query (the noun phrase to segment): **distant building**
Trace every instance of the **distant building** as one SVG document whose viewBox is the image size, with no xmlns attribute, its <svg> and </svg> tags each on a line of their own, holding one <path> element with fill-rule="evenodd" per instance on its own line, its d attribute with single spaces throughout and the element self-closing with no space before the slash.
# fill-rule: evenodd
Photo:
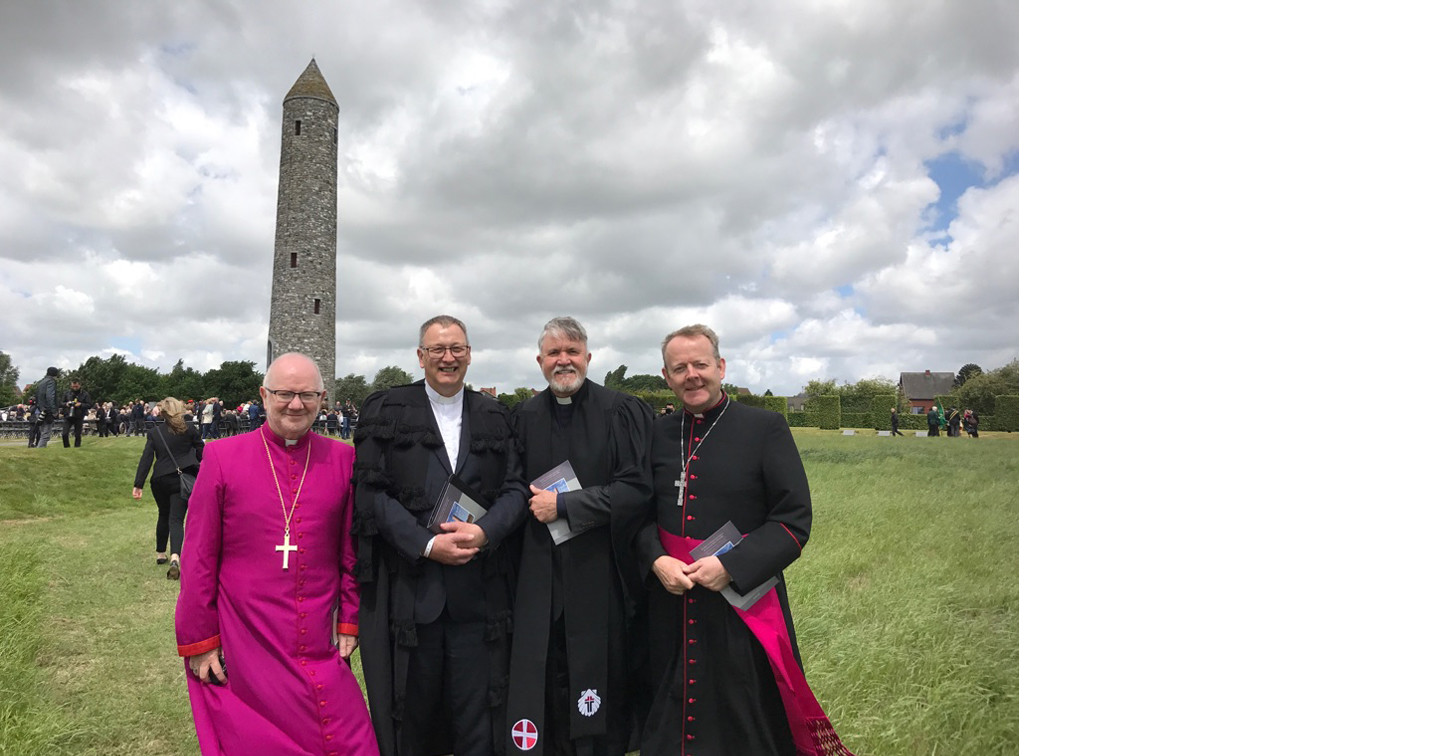
<svg viewBox="0 0 1440 756">
<path fill-rule="evenodd" d="M 909 403 L 911 414 L 924 414 L 935 404 L 935 398 L 951 393 L 954 387 L 955 373 L 947 371 L 937 372 L 926 370 L 922 372 L 901 372 L 900 377 L 900 388 Z"/>
<path fill-rule="evenodd" d="M 798 412 L 803 411 L 805 403 L 809 396 L 804 391 L 796 395 L 786 398 L 787 411 L 792 412 Z"/>
</svg>

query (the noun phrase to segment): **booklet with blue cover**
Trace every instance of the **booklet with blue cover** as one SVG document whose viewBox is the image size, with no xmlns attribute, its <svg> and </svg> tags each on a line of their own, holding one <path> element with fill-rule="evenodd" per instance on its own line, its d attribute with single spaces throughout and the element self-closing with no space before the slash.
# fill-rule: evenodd
<svg viewBox="0 0 1440 756">
<path fill-rule="evenodd" d="M 690 552 L 691 557 L 696 560 L 709 556 L 719 556 L 739 545 L 743 537 L 731 520 L 727 522 Z M 724 588 L 720 592 L 731 605 L 742 611 L 747 610 L 779 582 L 777 577 L 771 577 L 749 592 L 741 594 L 734 588 L 733 582 Z"/>
<path fill-rule="evenodd" d="M 531 482 L 534 487 L 558 493 L 581 490 L 582 486 L 570 462 L 566 460 Z M 559 517 L 546 524 L 555 545 L 560 545 L 584 531 L 573 531 L 565 517 Z"/>
<path fill-rule="evenodd" d="M 481 497 L 453 476 L 438 498 L 429 520 L 428 527 L 431 532 L 438 533 L 442 532 L 440 524 L 452 521 L 475 523 L 488 512 L 480 503 Z"/>
</svg>

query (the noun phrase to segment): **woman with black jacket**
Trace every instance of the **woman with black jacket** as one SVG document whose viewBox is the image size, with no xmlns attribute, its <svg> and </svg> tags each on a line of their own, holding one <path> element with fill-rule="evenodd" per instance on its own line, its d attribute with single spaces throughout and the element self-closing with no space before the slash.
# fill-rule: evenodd
<svg viewBox="0 0 1440 756">
<path fill-rule="evenodd" d="M 204 445 L 199 433 L 186 419 L 184 404 L 173 397 L 166 397 L 157 404 L 162 422 L 148 430 L 146 443 L 137 467 L 132 495 L 135 500 L 142 499 L 145 476 L 150 473 L 150 490 L 158 509 L 156 532 L 156 564 L 166 564 L 166 540 L 170 543 L 168 579 L 179 579 L 179 558 L 182 546 L 187 505 L 181 498 L 181 472 L 197 475 Z"/>
</svg>

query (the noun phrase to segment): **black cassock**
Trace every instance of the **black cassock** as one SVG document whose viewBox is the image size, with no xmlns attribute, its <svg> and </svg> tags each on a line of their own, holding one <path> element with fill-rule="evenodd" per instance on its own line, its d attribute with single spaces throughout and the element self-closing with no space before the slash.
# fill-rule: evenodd
<svg viewBox="0 0 1440 756">
<path fill-rule="evenodd" d="M 420 555 L 430 534 L 422 529 L 452 472 L 422 381 L 373 393 L 364 403 L 355 433 L 355 514 L 352 529 L 356 544 L 356 574 L 361 596 L 359 642 L 371 713 L 382 755 L 399 755 L 413 655 L 418 645 L 417 626 L 435 622 L 441 612 L 453 620 L 484 623 L 487 668 L 472 670 L 471 681 L 486 691 L 485 720 L 463 724 L 491 732 L 479 732 L 498 753 L 509 738 L 509 727 L 502 722 L 511 633 L 515 554 L 510 536 L 521 524 L 528 492 L 522 481 L 508 411 L 490 396 L 464 389 L 458 478 L 480 496 L 489 513 L 479 523 L 492 540 L 474 559 L 462 566 L 445 566 Z M 449 754 L 454 748 L 447 726 L 449 712 L 408 707 L 417 716 L 430 721 L 413 746 L 421 754 Z M 387 541 L 385 532 L 403 533 L 408 540 L 403 550 Z"/>
<path fill-rule="evenodd" d="M 690 754 L 697 756 L 794 754 L 796 750 L 767 655 L 722 595 L 699 586 L 678 597 L 667 593 L 648 568 L 664 551 L 656 526 L 674 535 L 703 540 L 730 520 L 745 537 L 741 544 L 719 558 L 739 591 L 746 592 L 773 576 L 780 578 L 776 589 L 797 663 L 799 656 L 782 570 L 798 558 L 811 530 L 811 502 L 807 478 L 791 433 L 782 414 L 735 403 L 722 396 L 721 402 L 700 416 L 679 412 L 657 419 L 651 453 L 655 495 L 652 513 L 636 536 L 636 550 L 647 578 L 650 682 L 655 696 L 642 733 L 643 756 Z M 681 481 L 683 457 L 691 459 Z"/>
<path fill-rule="evenodd" d="M 522 720 L 531 720 L 540 737 L 534 753 L 552 753 L 551 737 L 597 738 L 598 752 L 624 752 L 632 729 L 631 658 L 626 648 L 639 584 L 630 543 L 650 501 L 649 450 L 653 412 L 641 399 L 605 388 L 587 379 L 564 412 L 549 389 L 524 402 L 513 415 L 526 481 L 532 481 L 568 459 L 583 489 L 560 494 L 569 526 L 580 534 L 556 547 L 545 525 L 528 516 L 521 537 L 522 552 L 515 608 L 515 631 L 507 723 L 518 729 Z M 565 664 L 548 657 L 556 644 L 551 630 L 562 627 L 564 634 Z M 506 748 L 513 754 L 523 753 L 514 737 Z"/>
</svg>

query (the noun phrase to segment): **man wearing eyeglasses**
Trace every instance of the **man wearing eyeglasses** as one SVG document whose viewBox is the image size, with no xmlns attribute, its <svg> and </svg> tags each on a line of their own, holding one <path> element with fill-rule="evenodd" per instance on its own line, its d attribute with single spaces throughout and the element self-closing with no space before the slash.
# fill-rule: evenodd
<svg viewBox="0 0 1440 756">
<path fill-rule="evenodd" d="M 417 353 L 424 380 L 376 392 L 364 401 L 355 433 L 355 527 L 361 600 L 360 642 L 373 722 L 382 755 L 453 753 L 457 756 L 495 755 L 509 730 L 500 726 L 507 668 L 513 569 L 506 539 L 520 525 L 528 497 L 510 429 L 508 411 L 490 396 L 464 387 L 471 352 L 464 323 L 444 314 L 421 325 Z M 479 495 L 487 513 L 475 522 L 443 522 L 437 534 L 427 527 L 438 499 L 452 479 Z"/>
<path fill-rule="evenodd" d="M 175 620 L 178 653 L 186 659 L 187 683 L 201 754 L 377 754 L 376 745 L 364 698 L 347 661 L 357 643 L 359 604 L 351 536 L 353 448 L 310 431 L 325 391 L 318 367 L 308 356 L 289 352 L 275 359 L 268 369 L 260 392 L 269 408 L 267 424 L 253 431 L 208 443 L 189 504 Z"/>
</svg>

